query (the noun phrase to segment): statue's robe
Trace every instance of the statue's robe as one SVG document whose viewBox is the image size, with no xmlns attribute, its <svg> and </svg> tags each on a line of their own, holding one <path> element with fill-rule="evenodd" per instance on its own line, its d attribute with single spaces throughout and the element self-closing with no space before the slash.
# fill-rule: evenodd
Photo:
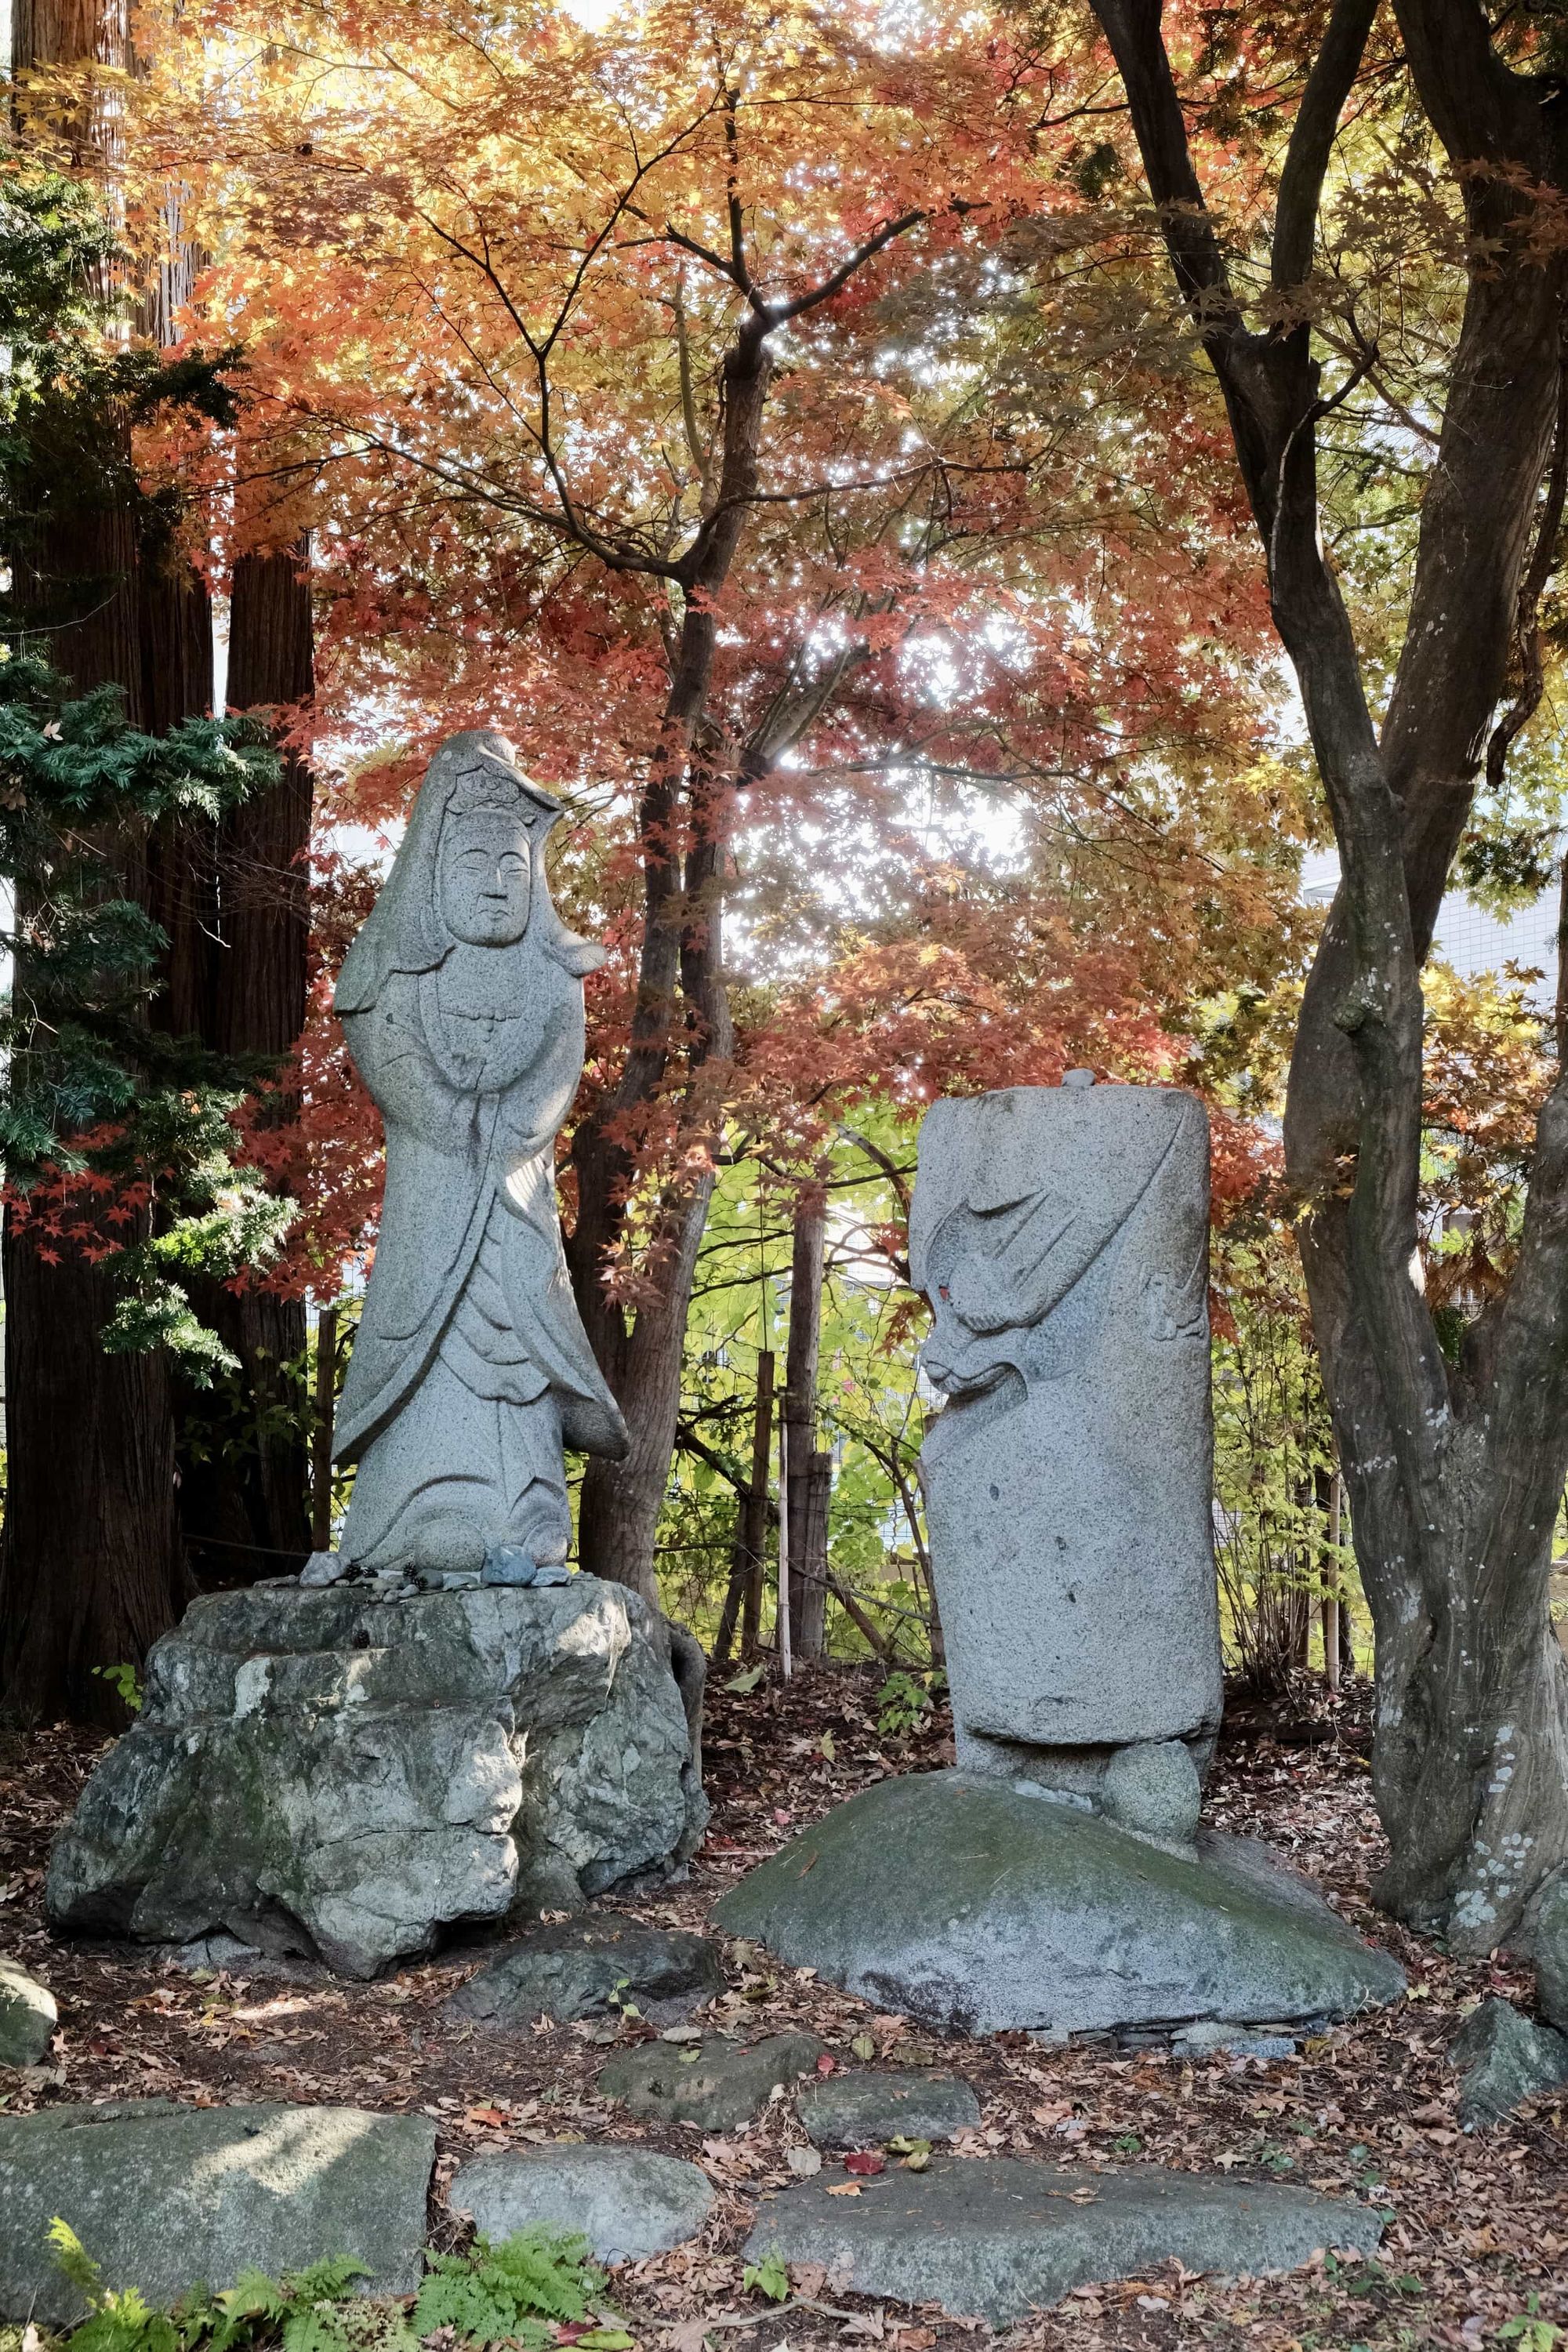
<svg viewBox="0 0 1568 2352">
<path fill-rule="evenodd" d="M 989 1741 L 1005 1769 L 1023 1769 L 1026 1750 L 1082 1748 L 1208 1736 L 1217 1724 L 1222 1695 L 1212 1515 L 1213 1448 L 1207 1316 L 1208 1134 L 1202 1103 L 1175 1088 L 1016 1088 L 934 1105 L 922 1125 L 910 1235 L 910 1273 L 933 1309 L 922 1373 L 951 1402 L 928 1423 L 922 1454 L 932 1566 L 946 1646 L 960 1763 L 976 1764 Z"/>
<path fill-rule="evenodd" d="M 386 1125 L 387 1172 L 381 1235 L 336 1423 L 335 1457 L 360 1463 L 342 1548 L 352 1562 L 389 1567 L 415 1558 L 437 1523 L 467 1522 L 489 1545 L 522 1544 L 540 1560 L 563 1558 L 570 1529 L 561 1458 L 562 1442 L 616 1457 L 626 1449 L 626 1426 L 594 1358 L 577 1313 L 563 1257 L 553 1185 L 553 1140 L 578 1086 L 584 1049 L 582 982 L 526 940 L 508 956 L 518 1012 L 500 1018 L 475 1017 L 444 1004 L 441 970 L 390 973 L 374 1003 L 344 1019 L 352 1053 Z"/>
</svg>

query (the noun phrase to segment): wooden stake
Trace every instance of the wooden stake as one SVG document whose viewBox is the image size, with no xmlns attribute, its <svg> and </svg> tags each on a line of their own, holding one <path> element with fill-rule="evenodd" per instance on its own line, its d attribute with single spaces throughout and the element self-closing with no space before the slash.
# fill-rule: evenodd
<svg viewBox="0 0 1568 2352">
<path fill-rule="evenodd" d="M 758 1354 L 750 1489 L 742 1509 L 740 1543 L 746 1558 L 742 1642 L 742 1654 L 752 1654 L 759 1646 L 766 1545 L 769 1463 L 773 1418 L 775 1359 L 773 1351 L 763 1349 Z"/>
<path fill-rule="evenodd" d="M 326 1552 L 331 1546 L 331 1465 L 336 1373 L 338 1313 L 335 1305 L 319 1310 L 313 1425 L 311 1443 L 311 1535 L 314 1549 Z"/>
<path fill-rule="evenodd" d="M 1330 1694 L 1337 1694 L 1341 1686 L 1341 1602 L 1337 1593 L 1324 1593 L 1321 1604 L 1321 1614 L 1326 1682 Z M 1337 1472 L 1331 1481 L 1330 1499 L 1330 1544 L 1337 1551 L 1341 1539 L 1342 1505 L 1342 1481 Z M 1338 1559 L 1333 1562 L 1333 1573 L 1338 1576 Z"/>
<path fill-rule="evenodd" d="M 793 1668 L 790 1614 L 790 1538 L 788 1499 L 789 1423 L 787 1418 L 781 1414 L 779 1432 L 779 1490 L 777 1590 L 776 1600 L 776 1638 L 783 1680 L 790 1679 Z"/>
</svg>

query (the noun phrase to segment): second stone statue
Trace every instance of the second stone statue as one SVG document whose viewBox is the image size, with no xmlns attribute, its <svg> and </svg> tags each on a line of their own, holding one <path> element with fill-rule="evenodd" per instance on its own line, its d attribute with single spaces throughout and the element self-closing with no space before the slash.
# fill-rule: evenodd
<svg viewBox="0 0 1568 2352">
<path fill-rule="evenodd" d="M 380 1237 L 335 1429 L 335 1458 L 359 1465 L 338 1555 L 314 1561 L 308 1581 L 350 1572 L 446 1583 L 530 1584 L 561 1578 L 571 1538 L 563 1444 L 618 1458 L 627 1433 L 579 1321 L 564 1261 L 555 1201 L 553 1145 L 581 1078 L 584 1032 L 583 975 L 604 961 L 601 950 L 565 929 L 551 899 L 542 851 L 562 805 L 521 773 L 504 738 L 486 731 L 454 736 L 433 758 L 384 888 L 344 961 L 334 1001 L 353 1059 L 384 1120 L 388 1169 Z"/>
<path fill-rule="evenodd" d="M 1185 1837 L 1196 1823 L 1200 1772 L 1221 1713 L 1221 1665 L 1211 1525 L 1212 1463 L 1207 1307 L 1208 1133 L 1202 1103 L 1181 1090 L 1100 1086 L 1076 1070 L 1060 1088 L 1017 1088 L 934 1105 L 922 1128 L 910 1240 L 911 1269 L 934 1314 L 921 1369 L 948 1402 L 929 1428 L 923 1455 L 934 1576 L 946 1642 L 960 1766 L 1037 1782 L 1098 1803 L 1131 1826 Z"/>
</svg>

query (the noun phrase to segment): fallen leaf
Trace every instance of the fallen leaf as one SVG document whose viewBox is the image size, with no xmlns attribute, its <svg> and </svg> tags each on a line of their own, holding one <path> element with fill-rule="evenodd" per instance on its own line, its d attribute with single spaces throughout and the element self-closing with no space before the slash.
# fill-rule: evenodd
<svg viewBox="0 0 1568 2352">
<path fill-rule="evenodd" d="M 886 2159 L 880 2153 L 868 2150 L 855 2150 L 845 2158 L 845 2168 L 847 2173 L 864 2177 L 872 2177 L 882 2173 L 886 2168 Z"/>
<path fill-rule="evenodd" d="M 858 2197 L 861 2192 L 858 2183 L 851 2181 L 828 2186 L 826 2193 L 837 2197 Z"/>
<path fill-rule="evenodd" d="M 793 2147 L 786 2151 L 786 2160 L 792 2173 L 802 2179 L 813 2178 L 821 2171 L 823 2160 L 820 2152 L 813 2147 Z"/>
</svg>

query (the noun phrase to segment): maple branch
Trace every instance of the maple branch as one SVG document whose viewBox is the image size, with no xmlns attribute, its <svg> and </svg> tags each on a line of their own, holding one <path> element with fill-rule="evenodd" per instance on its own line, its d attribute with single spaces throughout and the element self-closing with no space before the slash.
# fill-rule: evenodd
<svg viewBox="0 0 1568 2352">
<path fill-rule="evenodd" d="M 771 329 L 784 324 L 835 298 L 865 264 L 898 237 L 931 216 L 923 207 L 906 212 L 873 234 L 818 286 L 784 303 L 769 303 L 763 306 Z M 982 206 L 954 204 L 952 209 L 969 211 Z"/>
<path fill-rule="evenodd" d="M 1271 279 L 1275 289 L 1285 290 L 1304 284 L 1310 275 L 1322 187 L 1342 110 L 1359 72 L 1379 0 L 1335 0 L 1321 46 L 1311 67 L 1289 140 L 1279 186 L 1271 260 Z"/>
</svg>

